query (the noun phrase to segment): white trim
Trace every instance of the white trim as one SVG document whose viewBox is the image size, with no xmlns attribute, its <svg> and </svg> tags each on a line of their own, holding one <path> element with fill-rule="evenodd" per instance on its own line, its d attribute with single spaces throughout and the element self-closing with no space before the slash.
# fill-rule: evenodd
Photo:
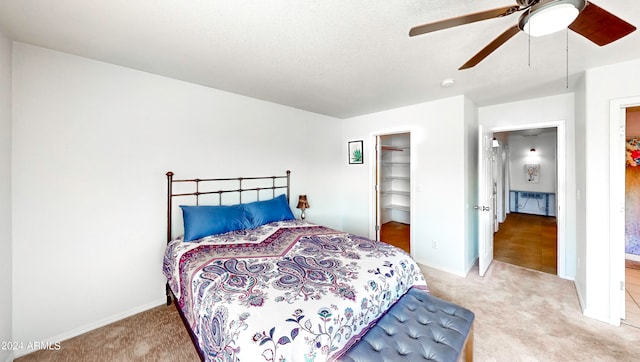
<svg viewBox="0 0 640 362">
<path fill-rule="evenodd" d="M 473 259 L 475 260 L 474 264 L 471 264 L 471 266 L 468 271 L 464 273 L 460 273 L 460 271 L 458 270 L 453 270 L 448 268 L 441 265 L 434 265 L 421 260 L 415 259 L 414 257 L 414 260 L 417 264 L 448 273 L 452 275 L 458 276 L 461 277 L 466 277 L 476 264 L 478 260 L 478 258 Z M 427 281 L 427 285 L 429 283 L 428 279 Z"/>
<path fill-rule="evenodd" d="M 624 244 L 625 236 L 625 159 L 624 144 L 625 136 L 623 132 L 626 128 L 626 108 L 640 105 L 640 97 L 631 97 L 629 98 L 610 100 L 610 160 L 609 173 L 610 177 L 609 194 L 610 203 L 609 208 L 609 270 L 610 280 L 609 323 L 618 326 L 625 313 L 625 293 L 620 284 L 625 281 L 625 248 Z"/>
<path fill-rule="evenodd" d="M 629 254 L 625 254 L 625 259 L 629 260 L 636 261 L 640 262 L 640 255 Z"/>
<path fill-rule="evenodd" d="M 61 342 L 62 348 L 64 348 L 64 341 L 71 338 L 81 335 L 88 332 L 107 325 L 121 320 L 134 315 L 162 305 L 166 305 L 166 297 L 149 303 L 136 307 L 124 312 L 120 313 L 72 330 L 56 336 L 42 339 L 44 341 L 49 341 L 53 343 Z M 20 349 L 22 350 L 16 350 L 14 358 L 17 358 L 36 351 L 34 350 Z"/>
<path fill-rule="evenodd" d="M 415 158 L 416 156 L 414 138 L 411 134 L 416 132 L 406 128 L 402 128 L 397 130 L 379 131 L 370 134 L 370 142 L 369 153 L 373 155 L 376 151 L 375 149 L 378 137 L 397 134 L 404 134 L 408 133 L 410 136 L 410 149 L 411 149 L 409 165 L 410 181 L 409 190 L 411 190 L 409 203 L 410 203 L 409 221 L 410 225 L 414 225 L 415 206 L 414 203 L 414 182 L 415 176 L 414 172 L 416 162 Z M 369 157 L 370 190 L 369 211 L 369 239 L 376 240 L 377 236 L 375 228 L 377 222 L 376 217 L 376 212 L 381 212 L 376 209 L 376 193 L 375 186 L 377 181 L 376 168 L 377 157 Z M 410 254 L 413 258 L 414 254 L 413 242 L 414 240 L 414 228 L 410 228 Z"/>
<path fill-rule="evenodd" d="M 572 277 L 568 277 L 566 273 L 566 209 L 567 205 L 566 198 L 566 166 L 567 168 L 566 159 L 566 121 L 565 120 L 502 126 L 490 128 L 494 133 L 529 129 L 548 128 L 557 128 L 556 141 L 557 153 L 556 157 L 557 167 L 557 192 L 556 199 L 557 241 L 557 274 L 560 278 L 567 279 L 572 279 Z"/>
</svg>

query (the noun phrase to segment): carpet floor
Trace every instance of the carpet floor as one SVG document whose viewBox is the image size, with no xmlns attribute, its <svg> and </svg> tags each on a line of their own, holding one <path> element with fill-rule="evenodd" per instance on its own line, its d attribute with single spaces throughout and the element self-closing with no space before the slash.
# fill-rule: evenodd
<svg viewBox="0 0 640 362">
<path fill-rule="evenodd" d="M 477 361 L 640 361 L 640 329 L 625 325 L 618 327 L 583 316 L 581 312 L 574 283 L 570 281 L 561 279 L 554 275 L 528 269 L 495 260 L 484 277 L 479 277 L 477 267 L 463 278 L 423 266 L 432 294 L 470 309 L 476 314 L 474 341 L 474 356 Z"/>
<path fill-rule="evenodd" d="M 481 361 L 640 361 L 640 329 L 624 325 L 617 327 L 585 317 L 581 313 L 574 284 L 556 276 L 515 266 L 494 260 L 484 278 L 479 277 L 477 267 L 465 277 L 459 277 L 434 269 L 423 267 L 432 294 L 470 309 L 475 313 L 474 360 Z M 198 357 L 187 332 L 174 306 L 161 306 L 71 339 L 61 342 L 61 351 L 40 351 L 18 358 L 16 362 L 44 361 L 199 361 Z"/>
</svg>

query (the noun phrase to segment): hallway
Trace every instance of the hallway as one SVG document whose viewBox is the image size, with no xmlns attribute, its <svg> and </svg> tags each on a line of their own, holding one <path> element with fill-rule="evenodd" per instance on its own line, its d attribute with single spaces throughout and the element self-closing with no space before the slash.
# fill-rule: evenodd
<svg viewBox="0 0 640 362">
<path fill-rule="evenodd" d="M 557 227 L 555 217 L 516 213 L 509 213 L 504 223 L 500 224 L 499 231 L 494 234 L 494 259 L 508 263 L 552 274 L 557 274 Z"/>
</svg>

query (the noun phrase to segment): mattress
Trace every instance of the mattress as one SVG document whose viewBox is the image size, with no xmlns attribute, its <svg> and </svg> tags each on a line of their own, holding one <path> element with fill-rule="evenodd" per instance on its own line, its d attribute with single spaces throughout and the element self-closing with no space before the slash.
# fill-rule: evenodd
<svg viewBox="0 0 640 362">
<path fill-rule="evenodd" d="M 208 361 L 335 361 L 364 334 L 411 287 L 427 290 L 427 284 L 418 266 L 407 253 L 391 245 L 299 220 L 289 220 L 266 224 L 254 229 L 236 231 L 189 242 L 176 239 L 167 245 L 163 270 L 184 317 L 196 340 L 201 354 Z"/>
</svg>

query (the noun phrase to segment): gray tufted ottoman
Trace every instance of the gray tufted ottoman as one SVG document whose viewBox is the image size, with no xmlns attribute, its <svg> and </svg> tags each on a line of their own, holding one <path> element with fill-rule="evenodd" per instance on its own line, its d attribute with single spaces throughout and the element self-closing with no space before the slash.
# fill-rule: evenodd
<svg viewBox="0 0 640 362">
<path fill-rule="evenodd" d="M 358 342 L 343 354 L 340 361 L 360 361 L 364 362 L 387 361 L 473 361 L 473 325 L 474 315 L 471 311 L 433 296 L 423 290 L 411 288 Z"/>
</svg>

